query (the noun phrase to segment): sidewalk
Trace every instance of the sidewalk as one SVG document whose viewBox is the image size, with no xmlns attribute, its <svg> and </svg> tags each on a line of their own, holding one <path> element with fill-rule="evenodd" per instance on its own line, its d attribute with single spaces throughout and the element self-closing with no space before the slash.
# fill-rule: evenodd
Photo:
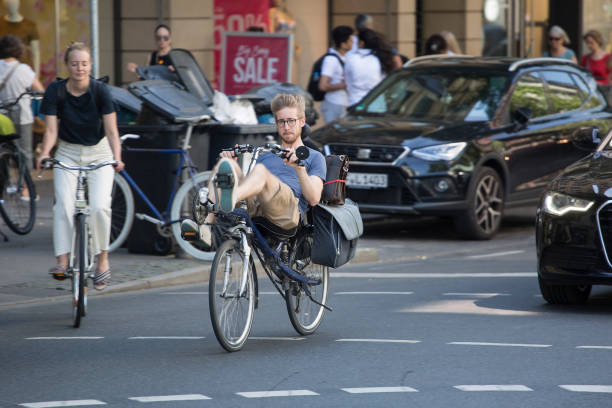
<svg viewBox="0 0 612 408">
<path fill-rule="evenodd" d="M 40 200 L 37 204 L 37 214 L 35 227 L 29 234 L 22 236 L 12 233 L 0 217 L 0 230 L 9 237 L 9 242 L 0 242 L 0 307 L 14 304 L 38 302 L 60 296 L 67 296 L 70 292 L 69 281 L 54 281 L 47 272 L 54 263 L 52 237 L 52 213 L 53 197 L 52 172 L 45 172 L 43 179 L 34 178 Z M 172 285 L 181 285 L 207 282 L 210 263 L 190 258 L 177 258 L 173 255 L 163 256 L 135 254 L 129 252 L 124 247 L 110 254 L 112 275 L 110 287 L 101 292 L 90 291 L 89 295 L 98 295 Z M 369 262 L 378 260 L 376 251 L 361 246 L 353 262 Z"/>
</svg>

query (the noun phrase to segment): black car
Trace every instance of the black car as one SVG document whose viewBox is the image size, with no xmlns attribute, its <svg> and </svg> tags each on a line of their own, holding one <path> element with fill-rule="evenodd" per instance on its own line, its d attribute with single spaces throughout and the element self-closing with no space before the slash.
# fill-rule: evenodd
<svg viewBox="0 0 612 408">
<path fill-rule="evenodd" d="M 589 153 L 579 149 L 572 141 L 579 129 L 597 129 L 605 135 L 612 126 L 612 112 L 589 72 L 568 61 L 547 58 L 527 59 L 469 57 L 423 58 L 412 59 L 405 67 L 391 74 L 348 111 L 347 116 L 312 132 L 312 143 L 328 154 L 349 154 L 350 172 L 347 181 L 348 195 L 358 203 L 362 212 L 391 214 L 452 216 L 459 232 L 469 238 L 490 239 L 499 229 L 504 207 L 536 204 L 542 190 L 562 169 Z"/>
<path fill-rule="evenodd" d="M 570 304 L 583 303 L 587 300 L 593 284 L 612 284 L 612 134 L 611 131 L 594 153 L 571 165 L 555 178 L 542 195 L 536 218 L 536 238 L 538 261 L 538 276 L 541 292 L 546 301 L 553 304 Z M 582 136 L 585 146 L 591 144 L 599 139 L 585 128 Z"/>
</svg>

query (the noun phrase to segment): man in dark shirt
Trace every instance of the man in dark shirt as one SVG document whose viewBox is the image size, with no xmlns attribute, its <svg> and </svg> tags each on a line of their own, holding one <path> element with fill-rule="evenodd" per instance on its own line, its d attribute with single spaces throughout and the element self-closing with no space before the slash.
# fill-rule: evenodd
<svg viewBox="0 0 612 408">
<path fill-rule="evenodd" d="M 315 206 L 320 200 L 326 173 L 326 160 L 320 152 L 310 149 L 310 156 L 304 160 L 304 167 L 298 166 L 295 149 L 303 144 L 301 137 L 301 130 L 305 123 L 305 101 L 300 95 L 278 94 L 271 103 L 282 147 L 291 150 L 291 156 L 287 159 L 282 159 L 273 154 L 262 154 L 249 174 L 244 176 L 235 159 L 233 152 L 222 152 L 220 160 L 214 168 L 209 185 L 209 192 L 217 187 L 217 194 L 209 194 L 209 200 L 215 200 L 215 196 L 219 197 L 219 207 L 221 211 L 231 212 L 239 201 L 247 199 L 249 216 L 262 216 L 284 229 L 291 229 L 298 225 L 301 213 L 305 212 L 309 205 Z M 214 220 L 214 214 L 209 214 L 204 225 L 199 226 L 192 220 L 184 220 L 181 226 L 184 238 L 194 238 L 199 235 L 199 239 L 209 246 L 211 245 L 211 225 Z M 220 189 L 212 183 L 217 173 L 231 175 L 232 182 Z"/>
</svg>

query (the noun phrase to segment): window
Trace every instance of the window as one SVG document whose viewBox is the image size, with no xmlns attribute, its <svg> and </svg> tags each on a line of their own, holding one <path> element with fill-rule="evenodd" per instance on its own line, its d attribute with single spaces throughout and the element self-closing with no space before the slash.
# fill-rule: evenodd
<svg viewBox="0 0 612 408">
<path fill-rule="evenodd" d="M 552 113 L 560 113 L 578 109 L 584 102 L 582 95 L 578 87 L 567 72 L 550 70 L 552 71 L 542 71 L 541 74 L 548 85 L 548 91 L 552 107 Z"/>
<path fill-rule="evenodd" d="M 513 115 L 516 110 L 520 108 L 530 108 L 532 111 L 532 118 L 535 118 L 549 114 L 548 99 L 547 101 L 543 83 L 539 78 L 532 74 L 528 73 L 520 77 L 516 83 L 510 102 L 510 113 Z"/>
<path fill-rule="evenodd" d="M 580 76 L 575 74 L 570 74 L 579 88 L 584 95 L 587 102 L 581 107 L 584 109 L 589 109 L 599 107 L 602 103 L 601 97 L 598 92 L 596 83 L 592 77 L 589 77 L 589 84 L 586 83 Z"/>
</svg>

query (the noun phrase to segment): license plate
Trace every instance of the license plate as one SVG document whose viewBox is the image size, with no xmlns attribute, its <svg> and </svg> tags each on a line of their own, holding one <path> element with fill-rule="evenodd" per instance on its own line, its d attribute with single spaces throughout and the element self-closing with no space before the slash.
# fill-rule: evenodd
<svg viewBox="0 0 612 408">
<path fill-rule="evenodd" d="M 388 187 L 388 178 L 387 174 L 367 173 L 352 173 L 350 171 L 346 180 L 346 185 L 351 188 L 384 188 Z"/>
</svg>

